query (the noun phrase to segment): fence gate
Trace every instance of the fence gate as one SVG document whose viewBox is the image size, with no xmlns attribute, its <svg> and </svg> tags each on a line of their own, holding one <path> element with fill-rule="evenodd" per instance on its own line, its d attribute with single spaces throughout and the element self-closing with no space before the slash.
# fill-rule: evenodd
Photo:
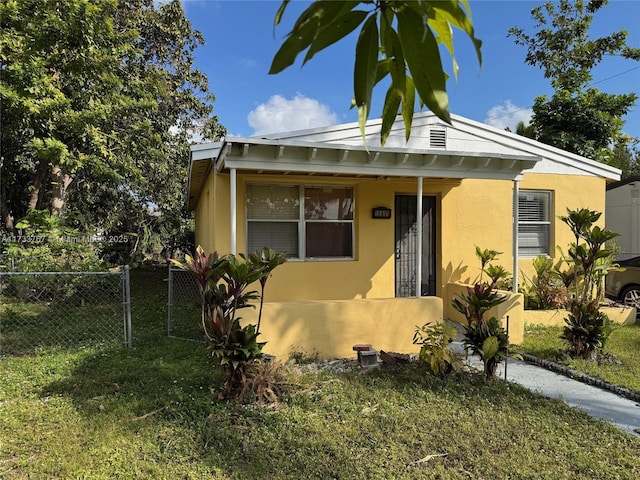
<svg viewBox="0 0 640 480">
<path fill-rule="evenodd" d="M 178 338 L 196 341 L 203 341 L 203 333 L 200 328 L 201 310 L 201 300 L 199 291 L 194 274 L 191 272 L 169 265 L 168 278 L 168 306 L 167 333 L 169 337 Z"/>
<path fill-rule="evenodd" d="M 19 354 L 32 352 L 39 348 L 76 348 L 120 343 L 130 347 L 132 342 L 131 331 L 131 304 L 129 270 L 127 265 L 122 271 L 114 272 L 0 272 L 0 354 Z"/>
</svg>

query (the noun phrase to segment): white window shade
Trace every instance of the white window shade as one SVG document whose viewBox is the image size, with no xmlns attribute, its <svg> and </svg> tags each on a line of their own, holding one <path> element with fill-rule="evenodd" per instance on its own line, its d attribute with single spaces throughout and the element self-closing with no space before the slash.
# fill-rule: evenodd
<svg viewBox="0 0 640 480">
<path fill-rule="evenodd" d="M 551 191 L 537 191 L 521 190 L 519 194 L 518 209 L 519 222 L 518 223 L 518 240 L 519 254 L 523 256 L 533 256 L 550 254 L 551 234 Z"/>
<path fill-rule="evenodd" d="M 249 252 L 260 250 L 265 247 L 270 248 L 280 253 L 286 253 L 288 257 L 298 257 L 298 222 L 264 222 L 254 221 L 248 223 L 248 243 L 247 247 Z"/>
<path fill-rule="evenodd" d="M 297 220 L 299 216 L 300 199 L 299 198 L 299 186 L 267 185 L 254 185 L 252 184 L 247 186 L 247 219 L 282 219 Z"/>
<path fill-rule="evenodd" d="M 321 259 L 326 258 L 353 258 L 354 246 L 354 200 L 352 187 L 338 186 L 312 186 L 288 185 L 248 184 L 246 189 L 247 241 L 247 251 L 251 252 L 267 247 L 279 252 L 284 252 L 291 258 Z"/>
</svg>

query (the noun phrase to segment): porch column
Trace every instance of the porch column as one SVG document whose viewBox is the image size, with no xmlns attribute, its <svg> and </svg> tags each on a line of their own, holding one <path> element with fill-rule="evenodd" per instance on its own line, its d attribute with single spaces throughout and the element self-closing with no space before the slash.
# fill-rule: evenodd
<svg viewBox="0 0 640 480">
<path fill-rule="evenodd" d="M 236 192 L 237 188 L 236 169 L 232 168 L 230 171 L 230 253 L 236 256 L 237 252 L 237 245 L 236 247 L 237 239 L 236 223 L 237 211 L 237 205 Z"/>
<path fill-rule="evenodd" d="M 422 200 L 423 192 L 423 177 L 417 177 L 417 218 L 416 222 L 417 232 L 417 246 L 416 250 L 417 254 L 416 277 L 416 297 L 421 297 L 422 295 L 421 291 L 422 275 L 422 261 L 423 225 L 423 204 Z"/>
<path fill-rule="evenodd" d="M 520 176 L 513 180 L 513 219 L 512 234 L 513 256 L 513 278 L 512 291 L 517 294 L 518 290 L 518 265 L 519 255 L 518 253 L 519 249 L 518 234 L 519 212 L 519 181 L 521 180 L 521 176 Z"/>
</svg>

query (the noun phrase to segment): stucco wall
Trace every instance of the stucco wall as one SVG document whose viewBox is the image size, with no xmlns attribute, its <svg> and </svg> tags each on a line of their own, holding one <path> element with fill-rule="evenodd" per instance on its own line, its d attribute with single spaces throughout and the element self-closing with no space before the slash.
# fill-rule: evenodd
<svg viewBox="0 0 640 480">
<path fill-rule="evenodd" d="M 352 346 L 359 343 L 371 344 L 378 351 L 382 350 L 404 353 L 416 353 L 420 350 L 412 341 L 416 326 L 442 321 L 442 300 L 437 297 L 424 297 L 419 299 L 413 298 L 400 298 L 361 300 L 265 303 L 262 317 L 260 341 L 268 342 L 264 351 L 281 359 L 287 359 L 293 351 L 297 351 L 312 355 L 317 353 L 320 358 L 339 358 L 356 357 Z M 244 320 L 253 323 L 257 322 L 257 310 L 245 309 L 242 313 Z"/>
<path fill-rule="evenodd" d="M 513 182 L 494 180 L 476 180 L 468 179 L 462 181 L 460 186 L 450 191 L 442 199 L 442 209 L 443 223 L 441 232 L 442 240 L 442 284 L 446 285 L 451 282 L 474 283 L 480 273 L 480 264 L 475 254 L 475 247 L 487 248 L 503 252 L 497 262 L 511 272 L 513 263 L 511 252 Z"/>
<path fill-rule="evenodd" d="M 196 244 L 201 246 L 207 253 L 215 250 L 214 234 L 213 230 L 214 212 L 215 184 L 216 176 L 211 172 L 200 194 L 196 208 L 195 232 L 196 240 Z"/>
<path fill-rule="evenodd" d="M 566 326 L 565 319 L 567 315 L 567 310 L 524 310 L 524 321 L 525 325 L 560 326 Z M 606 314 L 613 323 L 626 325 L 636 323 L 636 309 L 623 307 L 600 307 L 600 310 Z"/>
<path fill-rule="evenodd" d="M 262 175 L 237 175 L 237 246 L 239 254 L 246 250 L 245 192 L 247 183 L 255 182 L 321 185 L 352 185 L 356 199 L 355 224 L 355 260 L 330 260 L 302 261 L 293 259 L 280 267 L 269 283 L 265 298 L 271 302 L 285 301 L 387 298 L 395 296 L 394 276 L 394 219 L 371 219 L 371 208 L 382 206 L 394 209 L 395 194 L 415 194 L 417 190 L 416 180 L 338 179 L 332 178 Z M 219 253 L 228 253 L 229 246 L 229 175 L 217 173 L 215 187 L 217 206 L 213 214 L 213 205 L 204 200 L 208 186 L 214 187 L 209 179 L 196 209 L 197 243 L 217 249 Z M 424 194 L 440 198 L 458 185 L 458 181 L 424 180 Z M 441 229 L 441 213 L 437 206 L 436 219 L 436 232 Z M 439 239 L 436 248 L 436 263 L 441 263 Z M 439 296 L 442 290 L 439 280 L 436 292 Z M 208 228 L 200 226 L 201 218 L 205 224 L 211 224 Z"/>
<path fill-rule="evenodd" d="M 605 195 L 606 185 L 604 179 L 593 177 L 570 175 L 532 174 L 525 174 L 523 179 L 520 183 L 520 189 L 541 189 L 553 191 L 553 215 L 556 225 L 552 228 L 551 243 L 554 247 L 551 257 L 556 261 L 560 258 L 555 246 L 560 246 L 566 254 L 569 243 L 574 241 L 573 235 L 568 227 L 558 217 L 567 215 L 567 208 L 574 210 L 585 208 L 603 213 L 597 225 L 604 227 L 605 223 Z M 521 258 L 519 264 L 521 270 L 530 277 L 535 273 L 532 266 L 532 259 Z"/>
<path fill-rule="evenodd" d="M 271 302 L 313 300 L 337 300 L 394 297 L 394 218 L 383 220 L 371 218 L 371 208 L 379 206 L 394 208 L 395 194 L 416 194 L 416 179 L 374 179 L 284 175 L 237 175 L 237 245 L 239 253 L 246 249 L 245 190 L 246 182 L 286 183 L 320 185 L 353 185 L 355 197 L 355 260 L 304 261 L 292 260 L 280 267 L 270 281 L 265 299 Z M 424 179 L 424 194 L 436 196 L 436 266 L 436 295 L 442 296 L 447 284 L 454 282 L 473 283 L 479 274 L 479 263 L 475 255 L 475 246 L 502 251 L 498 263 L 513 272 L 512 247 L 512 214 L 513 182 L 501 180 L 466 180 Z M 557 217 L 566 214 L 567 207 L 573 209 L 584 207 L 603 212 L 605 200 L 605 183 L 603 179 L 573 175 L 525 174 L 519 188 L 553 190 L 552 256 L 557 259 L 556 244 L 565 250 L 572 239 L 571 231 Z M 211 173 L 205 185 L 196 208 L 196 240 L 208 251 L 229 252 L 229 175 Z M 532 275 L 531 258 L 522 258 L 518 269 Z"/>
</svg>

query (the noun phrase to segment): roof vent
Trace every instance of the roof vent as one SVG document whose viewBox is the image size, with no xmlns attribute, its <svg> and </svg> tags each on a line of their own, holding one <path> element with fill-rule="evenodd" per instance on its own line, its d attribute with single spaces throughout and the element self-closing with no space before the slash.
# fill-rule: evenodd
<svg viewBox="0 0 640 480">
<path fill-rule="evenodd" d="M 429 147 L 432 148 L 442 149 L 446 149 L 446 129 L 438 128 L 430 128 L 429 143 Z"/>
</svg>

